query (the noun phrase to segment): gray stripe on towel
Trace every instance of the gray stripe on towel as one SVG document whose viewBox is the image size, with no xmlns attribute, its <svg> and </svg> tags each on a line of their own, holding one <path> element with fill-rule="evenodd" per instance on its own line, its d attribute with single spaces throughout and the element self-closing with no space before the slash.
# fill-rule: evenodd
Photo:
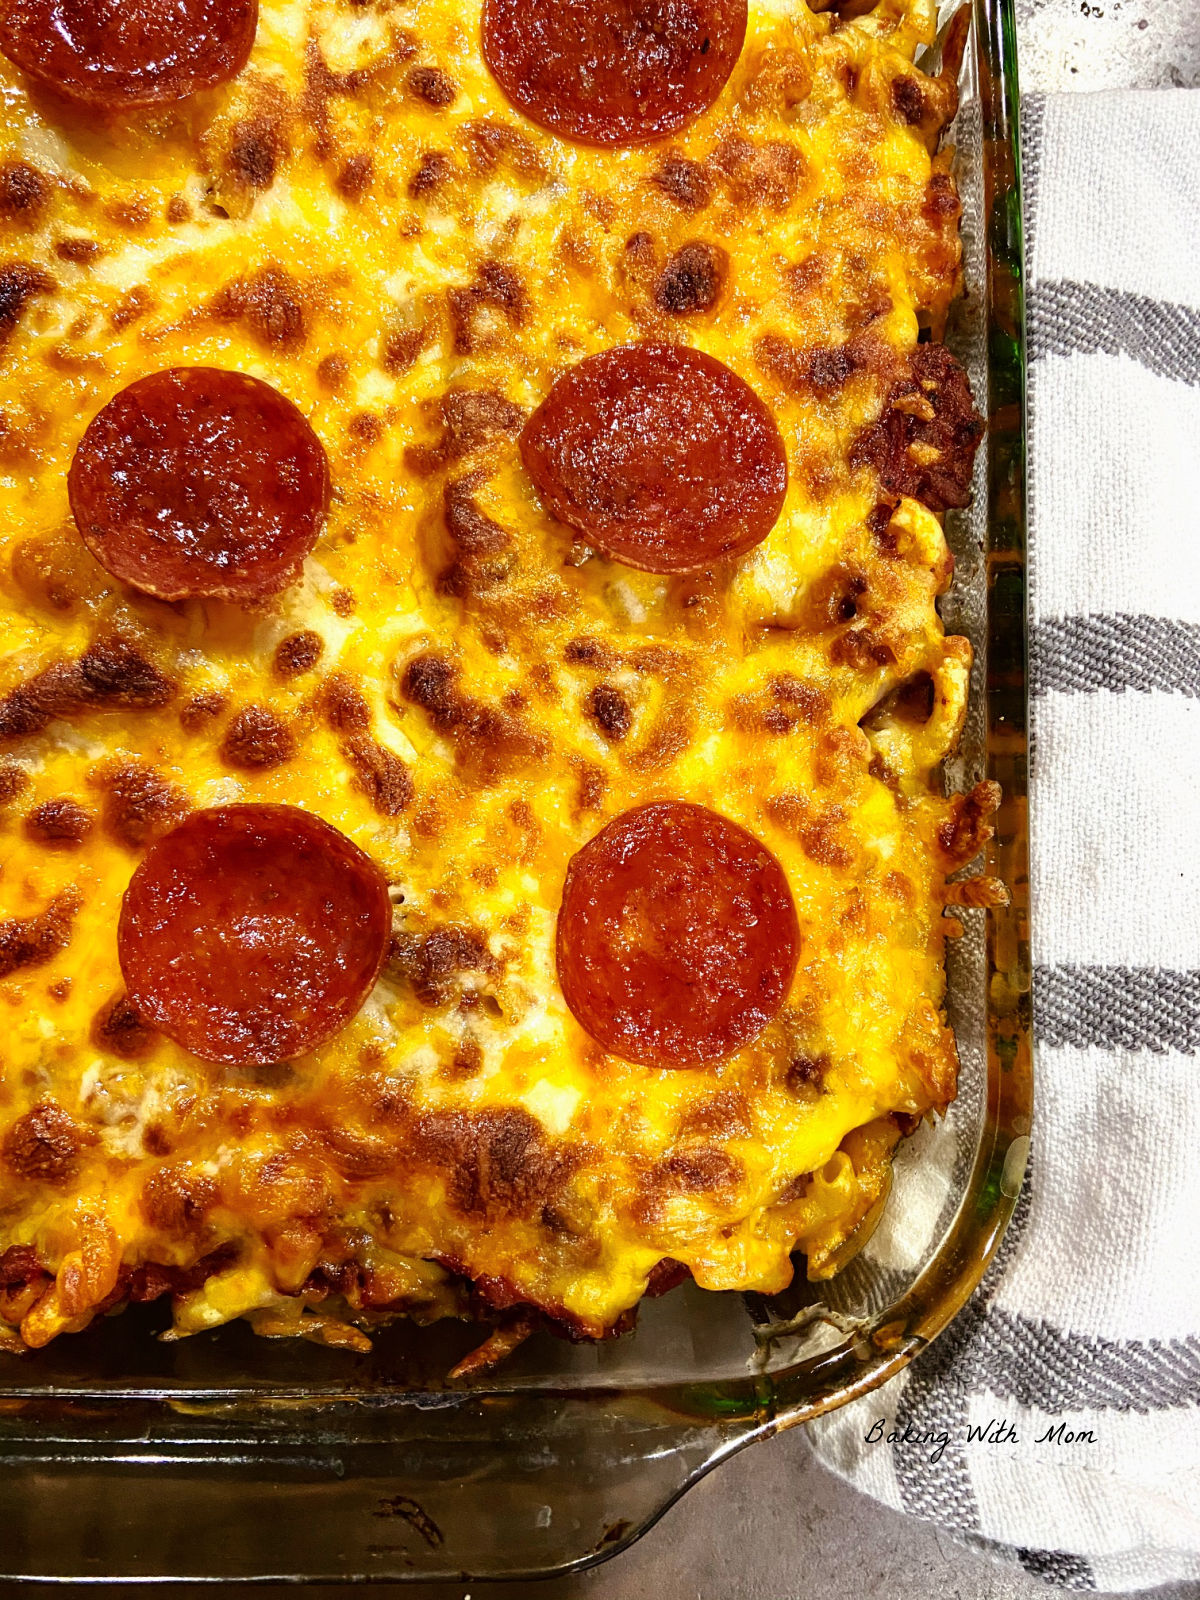
<svg viewBox="0 0 1200 1600">
<path fill-rule="evenodd" d="M 1031 685 L 1033 693 L 1141 690 L 1175 692 L 1200 698 L 1200 625 L 1147 615 L 1119 614 L 1093 614 L 1043 620 L 1035 624 L 1031 633 Z"/>
<path fill-rule="evenodd" d="M 1065 1334 L 1047 1323 L 992 1309 L 980 1322 L 960 1356 L 955 1377 L 973 1391 L 990 1393 L 1051 1415 L 1092 1410 L 1145 1413 L 1193 1404 L 1200 1387 L 1200 1337 L 1117 1341 L 1079 1332 Z"/>
<path fill-rule="evenodd" d="M 1024 195 L 1024 232 L 1023 237 L 1025 261 L 1032 264 L 1034 257 L 1035 231 L 1038 215 L 1037 199 L 1040 182 L 1040 173 L 1044 141 L 1044 97 L 1040 95 L 1022 95 L 1020 107 L 1019 145 L 1021 169 L 1021 184 Z"/>
<path fill-rule="evenodd" d="M 896 1419 L 902 1430 L 909 1426 L 914 1434 L 947 1434 L 947 1445 L 934 1463 L 928 1450 L 901 1443 L 892 1446 L 892 1458 L 903 1507 L 908 1513 L 925 1517 L 963 1536 L 979 1535 L 980 1515 L 965 1451 L 965 1431 L 969 1407 L 968 1368 L 960 1364 L 987 1317 L 988 1290 L 998 1283 L 1017 1251 L 1029 1217 L 1032 1190 L 1037 1181 L 1036 1160 L 1032 1155 L 1010 1224 L 978 1291 L 941 1335 L 910 1367 L 897 1403 Z"/>
<path fill-rule="evenodd" d="M 1068 1552 L 1053 1550 L 1019 1549 L 1015 1553 L 1025 1571 L 1049 1584 L 1074 1591 L 1095 1591 L 1096 1583 L 1091 1564 L 1083 1557 Z"/>
<path fill-rule="evenodd" d="M 1036 1036 L 1042 1046 L 1097 1046 L 1108 1049 L 1148 1049 L 1157 1053 L 1173 1049 L 1189 1055 L 1200 1052 L 1200 971 L 1177 971 L 1155 968 L 1055 965 L 1036 968 L 1033 994 Z"/>
<path fill-rule="evenodd" d="M 1189 384 L 1200 385 L 1200 310 L 1088 283 L 1063 280 L 1032 283 L 1027 303 L 1030 353 L 1035 360 L 1050 354 L 1063 356 L 1079 353 L 1124 353 L 1156 373 Z"/>
</svg>

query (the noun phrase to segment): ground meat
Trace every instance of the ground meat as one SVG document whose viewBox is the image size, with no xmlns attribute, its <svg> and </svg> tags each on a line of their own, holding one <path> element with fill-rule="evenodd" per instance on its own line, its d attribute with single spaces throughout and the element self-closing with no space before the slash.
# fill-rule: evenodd
<svg viewBox="0 0 1200 1600">
<path fill-rule="evenodd" d="M 853 467 L 872 466 L 888 495 L 914 497 L 936 512 L 967 505 L 975 453 L 985 426 L 975 408 L 965 372 L 943 344 L 918 344 L 912 355 L 908 372 L 893 388 L 881 418 L 858 435 L 851 448 L 850 461 Z"/>
</svg>

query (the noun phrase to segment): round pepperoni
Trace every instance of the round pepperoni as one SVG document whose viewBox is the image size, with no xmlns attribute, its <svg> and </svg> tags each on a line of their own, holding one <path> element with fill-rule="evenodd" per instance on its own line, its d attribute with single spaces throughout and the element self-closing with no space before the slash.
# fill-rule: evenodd
<svg viewBox="0 0 1200 1600">
<path fill-rule="evenodd" d="M 483 54 L 509 101 L 531 120 L 571 141 L 606 146 L 632 146 L 673 134 L 708 110 L 720 95 L 741 53 L 747 25 L 747 0 L 485 0 L 483 15 Z"/>
<path fill-rule="evenodd" d="M 257 23 L 258 0 L 9 0 L 0 17 L 0 51 L 26 73 L 64 96 L 94 108 L 117 109 L 175 101 L 234 78 L 245 65 L 253 45 Z"/>
<path fill-rule="evenodd" d="M 796 913 L 784 872 L 773 854 L 746 830 L 702 806 L 680 802 L 656 802 L 629 810 L 610 823 L 574 856 L 567 873 L 557 928 L 557 971 L 563 994 L 576 1019 L 605 1050 L 626 1060 L 655 1068 L 689 1067 L 728 1056 L 758 1037 L 783 1003 L 798 959 L 799 935 Z"/>
<path fill-rule="evenodd" d="M 250 602 L 277 592 L 298 577 L 302 561 L 315 544 L 328 509 L 331 482 L 325 449 L 300 411 L 269 384 L 242 373 L 201 367 L 169 369 L 141 378 L 117 394 L 89 424 L 75 452 L 68 480 L 71 508 L 84 543 L 110 574 L 160 599 L 211 598 Z"/>
<path fill-rule="evenodd" d="M 686 346 L 647 343 L 621 346 L 583 360 L 559 379 L 525 426 L 519 443 L 523 461 L 550 510 L 589 543 L 626 565 L 657 573 L 693 571 L 743 554 L 767 537 L 781 512 L 787 487 L 787 456 L 778 428 L 763 402 L 742 379 L 713 357 Z"/>
<path fill-rule="evenodd" d="M 325 1041 L 357 1012 L 376 980 L 388 945 L 392 921 L 388 885 L 380 868 L 342 833 L 309 812 L 283 805 L 248 804 L 195 811 L 152 846 L 126 888 L 119 924 L 118 957 L 131 1002 L 140 1017 L 203 1059 L 234 1064 L 264 1064 L 293 1059 Z"/>
</svg>

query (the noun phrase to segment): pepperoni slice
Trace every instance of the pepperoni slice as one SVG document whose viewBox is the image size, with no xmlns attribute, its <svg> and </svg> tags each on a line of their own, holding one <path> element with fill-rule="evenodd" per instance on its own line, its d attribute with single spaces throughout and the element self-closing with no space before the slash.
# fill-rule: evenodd
<svg viewBox="0 0 1200 1600">
<path fill-rule="evenodd" d="M 605 1050 L 629 1061 L 656 1068 L 687 1067 L 726 1057 L 758 1037 L 783 1003 L 796 965 L 800 938 L 795 908 L 782 867 L 770 851 L 742 827 L 703 807 L 683 802 L 655 802 L 623 813 L 598 833 L 575 855 L 568 868 L 557 926 L 557 972 L 565 1000 L 578 1021 Z"/>
<path fill-rule="evenodd" d="M 327 1040 L 357 1012 L 378 976 L 388 944 L 392 920 L 387 881 L 379 867 L 342 833 L 310 813 L 284 805 L 248 804 L 195 811 L 152 846 L 126 888 L 118 930 L 118 957 L 133 1008 L 144 1019 L 202 1059 L 235 1064 L 262 1064 L 293 1059 Z"/>
<path fill-rule="evenodd" d="M 671 135 L 706 112 L 719 97 L 741 53 L 747 26 L 747 0 L 486 0 L 483 13 L 483 52 L 490 69 L 513 106 L 536 123 L 572 141 L 603 146 L 632 146 Z"/>
<path fill-rule="evenodd" d="M 8 0 L 0 17 L 0 51 L 31 77 L 70 99 L 97 109 L 118 109 L 174 101 L 232 79 L 242 70 L 251 52 L 257 25 L 258 0 Z"/>
<path fill-rule="evenodd" d="M 744 554 L 768 536 L 781 511 L 787 487 L 787 456 L 778 428 L 763 402 L 742 379 L 713 357 L 686 346 L 647 343 L 621 346 L 583 360 L 559 379 L 525 426 L 519 443 L 523 462 L 553 514 L 615 560 L 654 573 L 687 572 Z"/>
<path fill-rule="evenodd" d="M 303 560 L 315 544 L 328 509 L 331 482 L 325 449 L 300 411 L 269 384 L 242 373 L 201 367 L 169 369 L 141 378 L 117 394 L 89 424 L 75 452 L 68 481 L 71 508 L 84 543 L 112 575 L 160 599 L 211 598 L 251 602 L 278 591 L 297 578 Z"/>
</svg>

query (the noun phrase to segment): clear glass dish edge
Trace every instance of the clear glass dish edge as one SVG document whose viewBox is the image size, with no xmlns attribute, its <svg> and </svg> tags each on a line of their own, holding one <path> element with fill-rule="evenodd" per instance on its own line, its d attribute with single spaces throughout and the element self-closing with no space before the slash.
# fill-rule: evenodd
<svg viewBox="0 0 1200 1600">
<path fill-rule="evenodd" d="M 63 1384 L 27 1371 L 0 1373 L 0 1579 L 353 1581 L 544 1576 L 600 1561 L 638 1538 L 688 1486 L 738 1449 L 856 1399 L 890 1378 L 941 1332 L 977 1287 L 1013 1213 L 1029 1146 L 1032 1088 L 1028 926 L 1023 287 L 1014 0 L 973 0 L 969 68 L 981 161 L 981 249 L 988 435 L 977 493 L 985 496 L 986 649 L 981 662 L 984 765 L 1005 793 L 986 867 L 1009 887 L 1011 903 L 987 912 L 985 938 L 985 1084 L 974 1160 L 955 1214 L 935 1253 L 905 1292 L 869 1316 L 841 1322 L 830 1312 L 828 1347 L 791 1364 L 702 1381 L 512 1386 L 464 1390 L 309 1383 L 190 1387 L 129 1382 L 102 1366 L 89 1380 Z"/>
</svg>

